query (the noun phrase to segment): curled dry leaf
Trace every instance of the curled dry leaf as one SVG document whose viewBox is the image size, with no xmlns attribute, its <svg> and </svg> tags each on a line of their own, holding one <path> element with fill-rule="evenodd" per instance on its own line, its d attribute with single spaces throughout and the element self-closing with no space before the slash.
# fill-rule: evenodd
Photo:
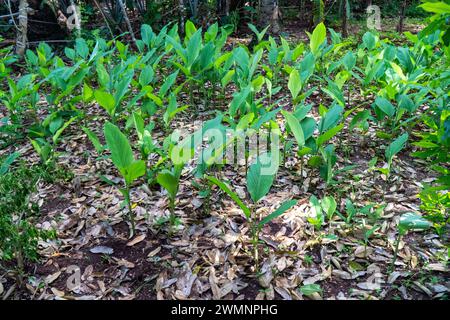
<svg viewBox="0 0 450 320">
<path fill-rule="evenodd" d="M 114 251 L 113 248 L 105 246 L 96 246 L 88 250 L 92 253 L 97 254 L 104 254 L 109 255 L 113 254 Z"/>
<path fill-rule="evenodd" d="M 133 246 L 138 243 L 142 241 L 146 238 L 146 235 L 144 234 L 141 235 L 136 237 L 132 240 L 127 243 L 126 245 L 129 246 Z"/>
</svg>

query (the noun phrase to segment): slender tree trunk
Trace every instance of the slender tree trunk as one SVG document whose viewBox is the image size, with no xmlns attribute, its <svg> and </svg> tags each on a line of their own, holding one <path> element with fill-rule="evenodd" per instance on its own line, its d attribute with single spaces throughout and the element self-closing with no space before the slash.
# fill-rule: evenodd
<svg viewBox="0 0 450 320">
<path fill-rule="evenodd" d="M 125 5 L 124 4 L 123 0 L 118 0 L 119 4 L 121 7 L 122 12 L 128 29 L 132 39 L 133 43 L 136 44 L 136 39 L 132 28 L 131 23 L 128 16 Z"/>
<path fill-rule="evenodd" d="M 372 0 L 367 0 L 366 8 L 367 7 L 368 7 L 372 5 Z"/>
<path fill-rule="evenodd" d="M 184 1 L 183 0 L 179 0 L 179 8 L 180 22 L 180 26 L 183 33 L 184 31 L 184 27 L 185 23 L 184 19 L 185 13 Z"/>
<path fill-rule="evenodd" d="M 19 13 L 17 31 L 16 44 L 16 48 L 15 50 L 17 55 L 22 56 L 23 56 L 27 47 L 27 35 L 28 13 L 28 1 L 26 0 L 20 0 L 19 7 Z"/>
<path fill-rule="evenodd" d="M 342 33 L 343 37 L 348 37 L 348 18 L 349 5 L 348 0 L 343 0 L 342 11 Z"/>
<path fill-rule="evenodd" d="M 98 0 L 93 0 L 94 3 L 99 10 L 106 25 L 111 35 L 112 40 L 114 37 L 114 35 L 113 30 L 112 30 L 107 18 L 102 7 L 101 7 L 97 1 Z"/>
<path fill-rule="evenodd" d="M 397 31 L 402 34 L 404 25 L 404 20 L 406 9 L 408 2 L 407 0 L 404 0 L 400 11 L 400 15 L 399 22 L 397 26 Z"/>
<path fill-rule="evenodd" d="M 277 34 L 281 31 L 280 18 L 280 11 L 278 6 L 278 2 L 275 0 L 260 0 L 260 19 L 259 23 L 261 28 L 265 28 L 269 24 L 271 25 L 270 30 L 272 34 Z"/>
</svg>

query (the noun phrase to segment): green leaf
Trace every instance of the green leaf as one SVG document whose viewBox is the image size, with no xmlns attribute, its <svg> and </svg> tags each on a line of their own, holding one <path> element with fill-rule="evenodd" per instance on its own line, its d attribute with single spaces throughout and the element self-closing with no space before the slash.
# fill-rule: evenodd
<svg viewBox="0 0 450 320">
<path fill-rule="evenodd" d="M 144 161 L 142 160 L 137 160 L 139 161 L 135 161 L 125 168 L 125 180 L 127 185 L 130 185 L 133 181 L 142 176 L 145 174 L 146 166 Z"/>
<path fill-rule="evenodd" d="M 262 41 L 267 31 L 270 26 L 271 25 L 269 25 L 260 32 L 257 29 L 253 24 L 249 23 L 248 26 L 256 35 L 257 37 L 258 43 Z"/>
<path fill-rule="evenodd" d="M 326 142 L 332 138 L 340 131 L 343 129 L 344 125 L 342 122 L 341 124 L 329 130 L 322 134 L 317 138 L 316 143 L 317 147 L 319 147 Z"/>
<path fill-rule="evenodd" d="M 313 54 L 316 55 L 318 52 L 320 45 L 325 41 L 326 37 L 326 29 L 325 25 L 322 22 L 317 25 L 312 34 L 310 38 L 310 47 Z"/>
<path fill-rule="evenodd" d="M 315 293 L 321 293 L 322 291 L 320 285 L 316 284 L 309 284 L 301 287 L 300 290 L 304 295 L 311 295 Z"/>
<path fill-rule="evenodd" d="M 99 90 L 96 90 L 94 94 L 95 98 L 99 104 L 101 106 L 105 109 L 110 116 L 114 116 L 115 106 L 115 100 L 113 96 L 110 93 Z"/>
<path fill-rule="evenodd" d="M 100 154 L 103 152 L 104 148 L 96 134 L 88 128 L 86 127 L 82 127 L 82 129 L 86 134 L 93 145 L 96 151 Z"/>
<path fill-rule="evenodd" d="M 337 124 L 342 114 L 343 110 L 343 108 L 339 105 L 335 105 L 329 110 L 328 111 L 321 120 L 319 124 L 319 129 L 320 133 L 322 133 L 328 130 Z"/>
<path fill-rule="evenodd" d="M 261 221 L 258 225 L 259 228 L 262 228 L 263 225 L 267 223 L 280 216 L 292 207 L 297 204 L 297 200 L 290 200 L 286 201 L 276 210 L 272 213 L 270 214 L 262 220 Z"/>
<path fill-rule="evenodd" d="M 58 129 L 55 133 L 52 138 L 53 143 L 55 144 L 57 143 L 59 138 L 65 129 L 74 121 L 79 117 L 77 116 L 70 118 L 69 120 L 62 125 L 62 127 Z"/>
<path fill-rule="evenodd" d="M 166 189 L 171 199 L 175 199 L 178 191 L 179 181 L 175 175 L 170 171 L 166 169 L 163 169 L 157 176 L 157 182 L 165 189 Z"/>
<path fill-rule="evenodd" d="M 1 163 L 0 168 L 0 175 L 4 175 L 8 170 L 11 165 L 21 154 L 19 152 L 15 152 L 11 154 Z"/>
<path fill-rule="evenodd" d="M 273 183 L 275 175 L 277 170 L 274 172 L 263 165 L 262 160 L 264 160 L 264 164 L 269 164 L 269 166 L 273 165 L 271 157 L 269 153 L 265 153 L 257 158 L 255 163 L 250 166 L 247 175 L 247 188 L 254 203 L 256 203 L 268 193 Z"/>
<path fill-rule="evenodd" d="M 289 77 L 288 86 L 289 89 L 291 93 L 293 100 L 295 100 L 298 96 L 301 90 L 302 86 L 302 85 L 300 77 L 298 70 L 294 68 L 291 72 Z"/>
<path fill-rule="evenodd" d="M 172 86 L 174 84 L 178 74 L 178 70 L 177 70 L 166 78 L 163 84 L 160 89 L 159 94 L 160 97 L 164 97 L 168 91 Z"/>
<path fill-rule="evenodd" d="M 154 75 L 154 71 L 151 65 L 149 65 L 142 69 L 142 70 L 139 77 L 139 83 L 141 86 L 145 86 L 149 84 L 153 79 Z"/>
<path fill-rule="evenodd" d="M 450 13 L 450 5 L 443 2 L 427 2 L 420 5 L 418 6 L 420 7 L 424 10 L 428 12 L 430 12 L 438 14 L 446 14 Z"/>
<path fill-rule="evenodd" d="M 365 47 L 369 50 L 371 50 L 375 48 L 376 44 L 376 37 L 373 33 L 369 32 L 366 32 L 363 37 L 363 42 Z"/>
<path fill-rule="evenodd" d="M 425 219 L 421 216 L 412 212 L 410 212 L 403 214 L 400 218 L 399 222 L 399 226 L 398 226 L 400 234 L 404 235 L 407 231 L 412 230 L 425 230 L 431 227 L 432 223 Z"/>
<path fill-rule="evenodd" d="M 237 194 L 230 190 L 228 186 L 224 183 L 216 178 L 211 176 L 206 176 L 207 179 L 211 182 L 216 185 L 223 191 L 229 195 L 232 199 L 241 209 L 244 213 L 247 219 L 251 219 L 251 214 L 250 209 L 246 206 L 238 196 Z"/>
<path fill-rule="evenodd" d="M 382 97 L 377 97 L 375 101 L 376 106 L 382 110 L 388 117 L 393 117 L 395 113 L 395 107 L 386 99 Z"/>
<path fill-rule="evenodd" d="M 198 57 L 202 46 L 202 29 L 198 29 L 192 36 L 189 41 L 186 50 L 187 48 L 187 67 L 190 68 L 194 63 Z"/>
<path fill-rule="evenodd" d="M 391 161 L 394 156 L 398 153 L 404 148 L 409 136 L 408 133 L 405 133 L 392 142 L 388 147 L 385 152 L 386 160 Z"/>
<path fill-rule="evenodd" d="M 134 162 L 134 158 L 132 150 L 128 140 L 125 135 L 121 132 L 119 128 L 113 124 L 109 122 L 107 122 L 104 127 L 104 133 L 105 137 L 108 147 L 111 152 L 111 158 L 114 164 L 124 176 L 124 170 L 128 167 Z"/>
<path fill-rule="evenodd" d="M 294 115 L 284 110 L 280 111 L 286 119 L 289 127 L 296 140 L 298 145 L 301 149 L 305 144 L 305 139 L 303 131 L 299 121 L 298 120 Z"/>
<path fill-rule="evenodd" d="M 331 196 L 325 196 L 321 201 L 321 206 L 324 212 L 326 213 L 328 220 L 330 220 L 335 212 L 337 208 L 337 204 L 335 199 Z"/>
</svg>

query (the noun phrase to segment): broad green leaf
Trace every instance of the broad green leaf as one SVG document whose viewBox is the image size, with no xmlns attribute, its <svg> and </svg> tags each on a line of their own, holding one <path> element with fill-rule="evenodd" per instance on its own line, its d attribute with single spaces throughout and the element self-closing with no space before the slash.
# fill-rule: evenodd
<svg viewBox="0 0 450 320">
<path fill-rule="evenodd" d="M 267 31 L 270 26 L 269 24 L 267 27 L 265 27 L 260 33 L 257 29 L 253 24 L 249 23 L 248 26 L 256 35 L 257 37 L 258 43 L 262 41 Z"/>
<path fill-rule="evenodd" d="M 84 102 L 86 102 L 90 101 L 94 94 L 94 93 L 91 87 L 85 83 L 84 83 L 83 87 L 82 96 Z"/>
<path fill-rule="evenodd" d="M 297 200 L 290 200 L 286 201 L 276 210 L 272 213 L 270 214 L 262 220 L 261 221 L 258 226 L 260 228 L 265 224 L 280 216 L 292 207 L 297 204 Z"/>
<path fill-rule="evenodd" d="M 396 111 L 394 106 L 385 98 L 381 97 L 377 97 L 375 101 L 376 106 L 382 111 L 389 117 L 393 117 Z"/>
<path fill-rule="evenodd" d="M 337 204 L 335 199 L 331 196 L 325 196 L 321 201 L 321 206 L 323 210 L 326 214 L 328 219 L 330 220 L 335 212 L 337 208 Z"/>
<path fill-rule="evenodd" d="M 179 180 L 175 176 L 172 172 L 166 169 L 163 169 L 157 176 L 157 182 L 165 189 L 166 189 L 171 199 L 175 199 L 178 191 Z"/>
<path fill-rule="evenodd" d="M 234 117 L 235 116 L 237 111 L 245 102 L 248 96 L 251 92 L 251 86 L 248 86 L 240 92 L 234 94 L 233 98 L 230 104 L 230 116 Z"/>
<path fill-rule="evenodd" d="M 125 176 L 126 184 L 129 185 L 135 180 L 145 174 L 146 166 L 144 161 L 142 160 L 137 160 L 139 161 L 135 161 L 125 168 Z"/>
<path fill-rule="evenodd" d="M 375 48 L 377 40 L 376 36 L 372 33 L 370 32 L 366 32 L 363 37 L 363 42 L 365 47 L 369 50 L 371 50 Z"/>
<path fill-rule="evenodd" d="M 332 138 L 340 131 L 341 131 L 344 126 L 344 125 L 342 122 L 341 124 L 327 131 L 319 136 L 316 141 L 317 147 L 319 147 L 326 142 Z"/>
<path fill-rule="evenodd" d="M 194 63 L 199 55 L 202 45 L 202 29 L 198 29 L 192 36 L 189 41 L 186 50 L 187 48 L 187 67 L 190 68 Z"/>
<path fill-rule="evenodd" d="M 301 149 L 305 144 L 305 139 L 303 131 L 299 121 L 298 120 L 295 116 L 288 112 L 284 110 L 280 111 L 286 119 L 289 127 L 296 140 L 298 145 Z"/>
<path fill-rule="evenodd" d="M 300 286 L 300 290 L 303 294 L 308 296 L 313 294 L 316 293 L 321 293 L 322 291 L 320 285 L 316 284 L 307 284 L 309 285 L 305 285 L 301 287 Z"/>
<path fill-rule="evenodd" d="M 326 37 L 326 29 L 325 25 L 322 22 L 317 25 L 312 34 L 310 38 L 310 47 L 313 54 L 316 55 L 318 52 L 320 45 L 325 41 Z"/>
<path fill-rule="evenodd" d="M 370 114 L 369 110 L 365 110 L 358 112 L 352 119 L 349 126 L 349 130 L 353 130 L 356 126 L 362 124 L 368 120 L 370 116 Z"/>
<path fill-rule="evenodd" d="M 326 112 L 326 113 L 322 118 L 319 124 L 319 130 L 322 134 L 323 133 L 336 125 L 341 117 L 343 110 L 343 109 L 340 105 L 336 105 Z"/>
<path fill-rule="evenodd" d="M 241 209 L 244 213 L 247 219 L 251 219 L 251 214 L 250 210 L 242 201 L 238 196 L 237 194 L 230 190 L 228 186 L 224 183 L 216 178 L 211 176 L 207 176 L 206 178 L 211 182 L 216 185 L 223 191 L 229 195 L 232 199 Z"/>
<path fill-rule="evenodd" d="M 277 170 L 270 170 L 269 167 L 274 165 L 273 160 L 269 153 L 265 153 L 257 158 L 255 163 L 250 166 L 247 175 L 247 188 L 254 203 L 256 203 L 266 195 L 269 191 L 272 185 L 278 168 L 274 168 Z"/>
<path fill-rule="evenodd" d="M 69 120 L 62 125 L 62 127 L 58 129 L 55 133 L 52 138 L 53 143 L 56 144 L 59 138 L 65 129 L 73 122 L 79 117 L 77 116 L 70 118 Z"/>
<path fill-rule="evenodd" d="M 120 130 L 117 126 L 109 122 L 107 122 L 104 127 L 104 133 L 105 137 L 108 147 L 111 152 L 111 159 L 115 165 L 123 175 L 125 169 L 131 165 L 134 161 L 134 158 L 132 150 L 128 140 L 124 134 Z"/>
<path fill-rule="evenodd" d="M 149 65 L 142 69 L 142 70 L 139 77 L 139 83 L 141 86 L 145 86 L 149 84 L 153 79 L 154 75 L 154 71 L 151 65 Z"/>
<path fill-rule="evenodd" d="M 115 107 L 115 103 L 116 103 L 114 98 L 110 93 L 99 90 L 96 90 L 94 94 L 95 98 L 99 104 L 101 106 L 105 109 L 110 116 L 114 116 Z"/>
<path fill-rule="evenodd" d="M 293 69 L 290 74 L 288 83 L 288 87 L 291 93 L 293 100 L 295 100 L 298 96 L 301 90 L 302 86 L 302 85 L 299 73 L 297 69 Z"/>
<path fill-rule="evenodd" d="M 166 78 L 163 84 L 160 89 L 159 94 L 160 97 L 164 97 L 167 93 L 170 88 L 172 87 L 176 80 L 178 74 L 178 70 L 177 70 Z"/>
<path fill-rule="evenodd" d="M 448 4 L 444 2 L 427 2 L 420 5 L 418 6 L 420 7 L 426 11 L 438 14 L 446 14 L 450 13 L 450 4 Z"/>
<path fill-rule="evenodd" d="M 0 168 L 0 175 L 4 175 L 8 170 L 11 165 L 21 154 L 19 152 L 15 152 L 11 154 L 1 163 Z"/>
<path fill-rule="evenodd" d="M 385 152 L 386 160 L 387 158 L 390 162 L 394 156 L 398 153 L 404 148 L 409 136 L 408 133 L 405 133 L 392 142 L 388 147 Z"/>
<path fill-rule="evenodd" d="M 407 231 L 412 230 L 425 230 L 431 227 L 432 226 L 431 222 L 430 222 L 419 215 L 411 212 L 410 212 L 403 214 L 400 218 L 399 222 L 399 226 L 398 226 L 400 234 L 404 235 Z"/>
</svg>

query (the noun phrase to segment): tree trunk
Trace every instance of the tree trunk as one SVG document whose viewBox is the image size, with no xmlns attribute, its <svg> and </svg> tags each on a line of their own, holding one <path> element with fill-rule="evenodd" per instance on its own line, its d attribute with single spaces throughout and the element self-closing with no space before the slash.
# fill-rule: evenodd
<svg viewBox="0 0 450 320">
<path fill-rule="evenodd" d="M 183 0 L 179 0 L 179 7 L 180 23 L 180 27 L 182 31 L 183 33 L 184 31 L 184 23 L 185 25 L 184 19 L 185 11 L 184 2 Z"/>
<path fill-rule="evenodd" d="M 400 15 L 399 22 L 397 26 L 397 31 L 402 34 L 404 25 L 404 20 L 406 9 L 408 2 L 407 0 L 404 0 L 400 11 Z"/>
<path fill-rule="evenodd" d="M 348 0 L 343 0 L 342 13 L 342 33 L 343 37 L 348 37 L 348 20 L 349 16 L 348 14 L 349 8 L 349 4 Z"/>
<path fill-rule="evenodd" d="M 123 0 L 120 0 L 118 1 L 122 11 L 123 15 L 125 21 L 131 37 L 134 44 L 136 44 L 136 41 L 134 33 L 127 13 L 126 8 L 124 4 Z"/>
<path fill-rule="evenodd" d="M 281 30 L 280 19 L 280 11 L 278 6 L 278 2 L 275 0 L 261 0 L 260 3 L 260 24 L 259 22 L 261 28 L 265 28 L 269 24 L 271 25 L 270 32 L 274 34 L 278 34 Z"/>
<path fill-rule="evenodd" d="M 19 14 L 17 30 L 16 44 L 16 48 L 15 51 L 17 55 L 22 56 L 23 56 L 27 47 L 27 35 L 28 27 L 27 29 L 28 21 L 28 1 L 26 0 L 20 0 L 19 7 Z"/>
</svg>

